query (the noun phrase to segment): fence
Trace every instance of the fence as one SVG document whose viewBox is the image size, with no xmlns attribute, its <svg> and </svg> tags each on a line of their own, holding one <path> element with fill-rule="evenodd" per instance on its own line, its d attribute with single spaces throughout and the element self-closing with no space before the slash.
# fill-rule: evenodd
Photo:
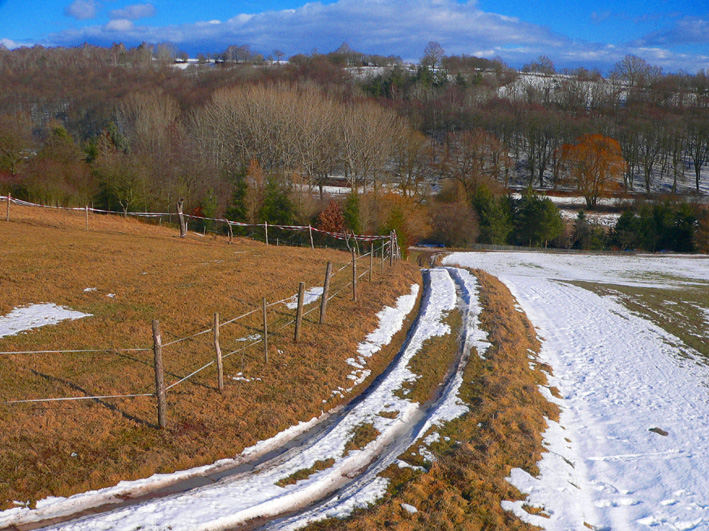
<svg viewBox="0 0 709 531">
<path fill-rule="evenodd" d="M 227 320 L 222 320 L 219 313 L 214 313 L 211 327 L 198 330 L 190 334 L 164 342 L 159 320 L 152 321 L 152 347 L 113 349 L 91 349 L 15 351 L 0 352 L 1 357 L 13 357 L 48 354 L 114 354 L 148 352 L 153 353 L 154 390 L 143 390 L 122 394 L 113 394 L 74 396 L 5 400 L 6 405 L 29 404 L 33 403 L 114 400 L 150 397 L 156 399 L 158 427 L 163 428 L 167 425 L 167 392 L 213 367 L 215 368 L 216 388 L 221 393 L 224 388 L 224 361 L 241 353 L 243 366 L 244 355 L 257 345 L 262 344 L 264 360 L 268 364 L 269 346 L 269 337 L 293 325 L 293 342 L 299 342 L 304 317 L 319 310 L 318 324 L 326 323 L 328 302 L 345 292 L 351 290 L 351 299 L 356 302 L 358 297 L 358 281 L 366 276 L 372 282 L 377 261 L 383 274 L 385 267 L 391 267 L 400 256 L 393 231 L 386 239 L 382 237 L 369 237 L 369 252 L 360 255 L 354 245 L 351 249 L 351 259 L 333 271 L 332 261 L 327 263 L 321 294 L 306 303 L 305 283 L 299 282 L 297 295 L 269 303 L 265 297 L 250 310 Z M 210 334 L 213 357 L 209 362 L 190 368 L 188 374 L 179 377 L 171 383 L 166 383 L 164 363 L 164 355 L 177 346 Z M 222 352 L 220 334 L 224 328 L 243 321 L 260 313 L 260 334 L 239 337 L 237 341 L 246 344 L 228 352 Z M 292 301 L 296 297 L 295 314 L 282 319 L 269 317 L 275 307 Z M 333 279 L 342 278 L 341 272 L 351 269 L 351 277 L 333 290 Z M 21 204 L 25 202 L 10 198 L 7 202 L 7 215 L 9 220 L 11 203 Z M 367 265 L 360 271 L 357 265 L 367 259 Z M 358 236 L 356 241 L 364 242 L 366 237 Z M 153 215 L 147 212 L 133 215 Z M 291 227 L 301 230 L 305 227 Z M 269 224 L 264 227 L 268 231 Z M 307 305 L 313 306 L 306 310 Z"/>
<path fill-rule="evenodd" d="M 6 221 L 11 221 L 11 205 L 69 211 L 84 214 L 86 231 L 90 230 L 90 214 L 110 214 L 128 217 L 162 220 L 166 216 L 170 221 L 176 214 L 181 239 L 187 235 L 190 220 L 200 222 L 205 234 L 208 225 L 219 224 L 223 227 L 223 234 L 227 236 L 230 244 L 233 240 L 234 234 L 234 229 L 262 229 L 263 239 L 267 245 L 273 244 L 280 245 L 280 240 L 272 234 L 274 230 L 295 234 L 299 234 L 308 241 L 311 248 L 315 248 L 315 241 L 318 236 L 330 238 L 344 243 L 348 250 L 354 248 L 359 252 L 360 244 L 387 240 L 391 242 L 397 238 L 394 230 L 387 235 L 373 235 L 326 231 L 312 226 L 270 224 L 266 222 L 260 224 L 239 222 L 223 218 L 216 218 L 187 214 L 183 212 L 183 200 L 178 201 L 176 207 L 176 213 L 162 212 L 148 212 L 114 211 L 94 208 L 87 205 L 83 207 L 73 207 L 53 206 L 34 203 L 14 198 L 9 194 L 5 196 L 0 196 L 0 201 L 6 201 Z M 398 256 L 399 250 L 396 241 L 392 244 Z M 284 240 L 285 244 L 293 244 L 292 238 Z M 216 232 L 211 227 L 209 232 Z M 269 229 L 271 233 L 269 238 Z"/>
</svg>

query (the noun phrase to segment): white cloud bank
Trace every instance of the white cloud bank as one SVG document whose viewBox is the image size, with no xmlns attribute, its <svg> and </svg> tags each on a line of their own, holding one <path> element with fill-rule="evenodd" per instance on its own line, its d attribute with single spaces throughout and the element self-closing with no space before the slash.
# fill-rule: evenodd
<svg viewBox="0 0 709 531">
<path fill-rule="evenodd" d="M 97 13 L 97 4 L 95 0 L 74 0 L 65 10 L 65 15 L 81 20 L 85 20 L 95 18 Z"/>
<path fill-rule="evenodd" d="M 640 55 L 650 62 L 671 70 L 683 68 L 693 72 L 700 68 L 709 68 L 709 54 L 675 53 L 659 42 L 640 42 L 625 47 L 575 41 L 539 25 L 481 10 L 475 1 L 460 3 L 453 0 L 341 0 L 327 5 L 317 2 L 308 3 L 296 9 L 236 15 L 225 21 L 201 21 L 182 25 L 156 26 L 125 24 L 119 29 L 116 24 L 98 25 L 65 31 L 51 36 L 52 44 L 75 45 L 86 41 L 98 44 L 109 44 L 119 39 L 131 45 L 143 42 L 170 42 L 189 51 L 220 51 L 232 44 L 248 44 L 254 49 L 267 54 L 277 47 L 288 54 L 307 53 L 314 49 L 324 52 L 334 50 L 345 40 L 355 49 L 371 53 L 399 55 L 408 61 L 419 59 L 427 42 L 438 41 L 449 54 L 499 56 L 511 64 L 522 64 L 542 54 L 550 56 L 557 65 L 581 65 L 608 68 L 628 53 Z M 152 4 L 139 4 L 114 12 L 116 21 L 128 21 L 148 15 Z M 76 0 L 73 5 L 79 3 L 91 4 L 90 0 Z"/>
<path fill-rule="evenodd" d="M 124 19 L 135 20 L 154 16 L 156 12 L 155 7 L 149 3 L 144 4 L 136 4 L 127 6 L 121 9 L 112 10 L 110 14 L 112 19 Z"/>
</svg>

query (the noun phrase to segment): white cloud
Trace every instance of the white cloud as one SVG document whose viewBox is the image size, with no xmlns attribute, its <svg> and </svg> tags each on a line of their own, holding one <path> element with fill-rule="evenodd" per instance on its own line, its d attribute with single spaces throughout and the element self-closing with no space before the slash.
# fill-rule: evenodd
<svg viewBox="0 0 709 531">
<path fill-rule="evenodd" d="M 86 41 L 107 45 L 119 39 L 131 45 L 143 42 L 171 42 L 181 48 L 199 51 L 220 51 L 233 44 L 249 44 L 253 50 L 268 53 L 275 48 L 282 49 L 286 54 L 307 53 L 314 49 L 324 52 L 336 49 L 344 40 L 354 49 L 365 52 L 398 55 L 407 60 L 419 60 L 428 41 L 438 41 L 448 54 L 480 55 L 479 51 L 494 51 L 510 64 L 522 64 L 542 55 L 549 55 L 556 65 L 578 66 L 590 59 L 589 67 L 609 68 L 627 53 L 637 53 L 639 44 L 608 48 L 607 44 L 574 41 L 545 27 L 480 9 L 475 1 L 461 3 L 455 0 L 339 0 L 330 4 L 312 2 L 295 9 L 246 14 L 236 13 L 225 21 L 201 21 L 188 24 L 158 27 L 132 24 L 129 16 L 119 18 L 104 26 L 91 26 L 54 35 L 52 43 L 72 45 Z M 673 70 L 684 68 L 692 71 L 709 67 L 705 56 L 673 54 L 671 47 L 658 44 L 668 54 L 663 56 L 655 51 L 649 51 L 646 60 L 661 59 L 663 68 Z"/>
<path fill-rule="evenodd" d="M 657 31 L 650 33 L 639 40 L 636 44 L 649 46 L 675 44 L 709 44 L 709 17 L 704 18 L 687 16 L 678 20 L 670 29 Z"/>
<path fill-rule="evenodd" d="M 108 22 L 105 26 L 105 30 L 111 32 L 130 32 L 134 29 L 134 25 L 132 21 L 125 19 L 116 19 Z"/>
<path fill-rule="evenodd" d="M 133 20 L 150 17 L 154 15 L 156 11 L 154 6 L 149 3 L 144 4 L 136 4 L 127 6 L 121 9 L 112 10 L 109 16 L 113 19 L 128 19 Z"/>
<path fill-rule="evenodd" d="M 32 44 L 18 42 L 11 39 L 5 38 L 0 38 L 0 46 L 11 50 L 17 48 L 25 46 L 32 46 Z"/>
<path fill-rule="evenodd" d="M 96 17 L 97 9 L 97 2 L 94 0 L 74 0 L 70 5 L 65 8 L 65 14 L 80 20 L 92 19 Z"/>
</svg>

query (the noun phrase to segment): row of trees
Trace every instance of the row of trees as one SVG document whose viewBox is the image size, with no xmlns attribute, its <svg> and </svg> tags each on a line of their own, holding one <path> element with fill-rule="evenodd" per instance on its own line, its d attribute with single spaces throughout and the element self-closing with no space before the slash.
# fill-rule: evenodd
<svg viewBox="0 0 709 531">
<path fill-rule="evenodd" d="M 150 68 L 137 67 L 142 48 L 81 49 L 48 51 L 50 70 L 66 83 L 60 91 L 45 79 L 37 85 L 19 81 L 36 79 L 36 65 L 8 73 L 8 92 L 0 94 L 0 192 L 10 191 L 27 199 L 60 204 L 93 204 L 111 209 L 171 210 L 177 198 L 186 198 L 188 209 L 208 215 L 229 215 L 235 220 L 313 223 L 325 207 L 323 189 L 335 177 L 342 177 L 354 192 L 343 210 L 348 229 L 376 231 L 399 225 L 412 241 L 425 236 L 460 245 L 472 242 L 569 245 L 558 241 L 557 216 L 550 202 L 529 198 L 513 204 L 504 193 L 511 183 L 576 187 L 592 209 L 601 195 L 624 188 L 629 191 L 638 172 L 644 176 L 647 191 L 659 174 L 672 175 L 676 184 L 687 166 L 697 169 L 697 188 L 707 153 L 707 112 L 696 107 L 641 107 L 631 103 L 612 114 L 601 109 L 584 109 L 499 98 L 499 86 L 514 83 L 507 68 L 497 61 L 446 57 L 440 48 L 431 45 L 425 62 L 414 72 L 394 66 L 387 75 L 393 76 L 379 98 L 366 97 L 385 77 L 354 80 L 334 56 L 352 58 L 356 53 L 344 47 L 330 55 L 304 56 L 284 67 L 260 68 L 251 64 L 183 72 L 152 63 Z M 43 49 L 22 50 L 19 55 L 0 50 L 0 69 L 8 53 L 15 62 L 28 55 L 41 60 Z M 366 214 L 371 205 L 386 205 L 386 214 Z M 111 62 L 116 53 L 126 53 L 134 59 Z M 464 237 L 449 234 L 455 226 L 465 227 Z M 359 202 L 357 193 L 365 191 L 374 198 Z M 376 203 L 394 190 L 396 199 Z M 419 221 L 406 228 L 411 211 Z M 366 215 L 356 222 L 355 205 Z"/>
</svg>

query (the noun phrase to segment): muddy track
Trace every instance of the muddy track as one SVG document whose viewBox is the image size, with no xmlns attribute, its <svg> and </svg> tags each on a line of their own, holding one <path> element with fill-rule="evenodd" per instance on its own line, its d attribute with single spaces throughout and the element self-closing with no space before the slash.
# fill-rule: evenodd
<svg viewBox="0 0 709 531">
<path fill-rule="evenodd" d="M 278 504 L 285 510 L 265 510 L 266 516 L 254 515 L 237 523 L 209 523 L 209 527 L 240 529 L 279 528 L 301 522 L 311 514 L 336 505 L 369 484 L 429 428 L 432 415 L 455 389 L 455 376 L 465 367 L 468 353 L 466 327 L 469 296 L 456 269 L 447 269 L 447 273 L 455 282 L 456 305 L 465 315 L 459 338 L 456 356 L 436 394 L 430 401 L 420 405 L 403 421 L 381 438 L 372 457 L 329 481 L 327 488 L 316 489 L 311 495 L 298 494 L 292 501 Z M 197 494 L 203 489 L 238 482 L 247 482 L 252 475 L 268 473 L 315 446 L 343 423 L 357 406 L 372 396 L 397 368 L 419 326 L 423 310 L 428 307 L 432 292 L 430 271 L 424 271 L 424 291 L 421 304 L 421 311 L 410 328 L 402 347 L 385 371 L 376 378 L 365 391 L 348 403 L 320 419 L 314 426 L 279 447 L 245 461 L 220 468 L 176 482 L 162 488 L 130 494 L 115 503 L 101 505 L 51 519 L 17 525 L 8 529 L 26 530 L 72 523 L 81 524 L 78 520 L 142 506 L 157 501 L 168 501 L 178 496 Z M 436 269 L 436 275 L 442 275 L 444 270 Z"/>
</svg>

